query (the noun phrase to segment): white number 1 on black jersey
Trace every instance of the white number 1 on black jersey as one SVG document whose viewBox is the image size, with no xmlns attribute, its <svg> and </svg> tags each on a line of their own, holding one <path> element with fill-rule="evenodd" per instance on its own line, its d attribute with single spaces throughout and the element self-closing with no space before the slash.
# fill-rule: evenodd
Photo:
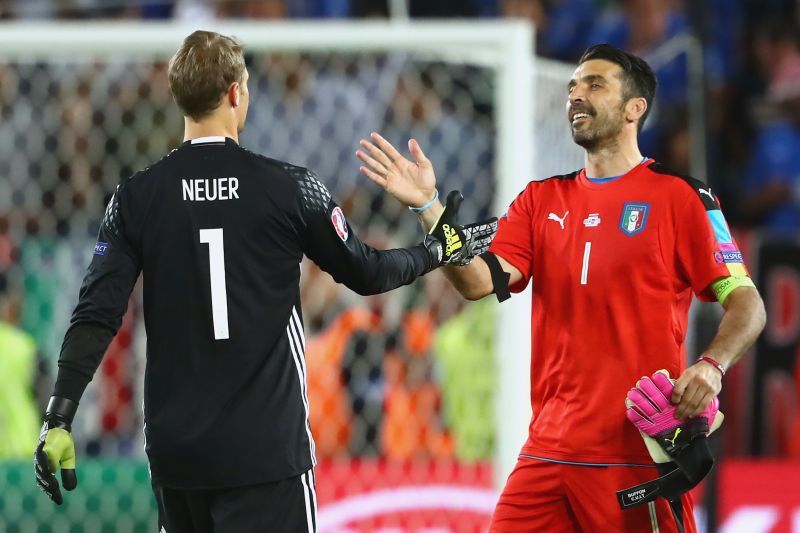
<svg viewBox="0 0 800 533">
<path fill-rule="evenodd" d="M 226 283 L 225 274 L 223 228 L 214 228 L 212 229 L 200 229 L 200 242 L 209 244 L 209 262 L 211 297 L 214 336 L 216 340 L 229 339 Z"/>
</svg>

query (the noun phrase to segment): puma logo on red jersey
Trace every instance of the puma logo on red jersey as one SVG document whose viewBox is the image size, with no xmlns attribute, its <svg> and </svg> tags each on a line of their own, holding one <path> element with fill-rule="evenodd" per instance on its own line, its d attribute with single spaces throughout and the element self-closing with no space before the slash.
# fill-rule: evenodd
<svg viewBox="0 0 800 533">
<path fill-rule="evenodd" d="M 569 213 L 569 211 L 566 211 L 564 215 L 562 217 L 558 217 L 555 213 L 549 213 L 548 218 L 548 220 L 552 220 L 558 222 L 562 230 L 564 229 L 564 221 L 567 216 Z"/>
</svg>

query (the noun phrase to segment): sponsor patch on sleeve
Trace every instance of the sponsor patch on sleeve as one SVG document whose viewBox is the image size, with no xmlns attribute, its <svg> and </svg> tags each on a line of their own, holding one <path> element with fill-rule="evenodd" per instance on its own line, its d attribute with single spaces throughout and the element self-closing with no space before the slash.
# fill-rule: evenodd
<svg viewBox="0 0 800 533">
<path fill-rule="evenodd" d="M 107 254 L 108 250 L 108 243 L 98 241 L 95 245 L 93 254 L 95 255 L 99 255 L 104 256 Z"/>
<path fill-rule="evenodd" d="M 742 254 L 739 250 L 726 250 L 722 249 L 724 250 L 715 251 L 714 256 L 715 262 L 719 264 L 736 263 L 743 263 L 743 259 Z"/>
<path fill-rule="evenodd" d="M 333 210 L 331 214 L 331 220 L 334 227 L 341 240 L 346 242 L 349 234 L 345 217 L 340 207 L 336 206 Z"/>
</svg>

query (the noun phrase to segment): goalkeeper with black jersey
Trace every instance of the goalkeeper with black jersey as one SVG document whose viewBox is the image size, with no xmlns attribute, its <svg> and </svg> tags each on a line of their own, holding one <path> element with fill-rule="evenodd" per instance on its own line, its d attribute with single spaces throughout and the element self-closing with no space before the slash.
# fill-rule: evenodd
<svg viewBox="0 0 800 533">
<path fill-rule="evenodd" d="M 60 468 L 63 488 L 71 491 L 79 481 L 70 429 L 81 397 L 118 328 L 137 277 L 143 272 L 147 357 L 145 380 L 145 444 L 159 511 L 159 527 L 166 531 L 315 531 L 314 441 L 309 427 L 304 335 L 299 289 L 300 263 L 304 254 L 344 285 L 363 295 L 384 292 L 409 283 L 441 265 L 464 265 L 487 249 L 496 229 L 496 219 L 464 226 L 455 221 L 461 197 L 455 192 L 448 195 L 447 208 L 421 244 L 405 249 L 376 250 L 360 241 L 325 187 L 309 170 L 251 153 L 237 144 L 248 110 L 247 72 L 241 46 L 231 38 L 201 30 L 187 37 L 168 65 L 170 88 L 185 117 L 185 142 L 158 162 L 121 183 L 109 203 L 60 355 L 58 375 L 34 457 L 37 483 L 57 504 L 64 500 L 55 474 Z M 432 201 L 413 209 L 422 212 Z"/>
</svg>

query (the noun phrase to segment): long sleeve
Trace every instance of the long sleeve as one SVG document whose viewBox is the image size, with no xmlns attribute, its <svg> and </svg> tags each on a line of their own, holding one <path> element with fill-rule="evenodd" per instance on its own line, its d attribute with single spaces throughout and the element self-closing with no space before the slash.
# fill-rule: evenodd
<svg viewBox="0 0 800 533">
<path fill-rule="evenodd" d="M 304 253 L 338 282 L 342 283 L 359 294 L 366 295 L 382 293 L 410 283 L 432 269 L 432 258 L 424 245 L 386 250 L 378 250 L 362 242 L 348 223 L 341 209 L 332 199 L 326 187 L 311 173 L 304 169 L 304 174 L 297 177 L 300 185 L 298 207 L 301 214 L 301 228 Z"/>
<path fill-rule="evenodd" d="M 131 293 L 141 270 L 141 264 L 136 252 L 125 237 L 121 204 L 124 187 L 120 186 L 111 198 L 98 234 L 98 241 L 94 248 L 93 257 L 80 288 L 79 299 L 63 342 L 58 364 L 59 368 L 54 394 L 78 402 L 84 391 L 98 367 L 107 348 L 120 326 Z"/>
</svg>

